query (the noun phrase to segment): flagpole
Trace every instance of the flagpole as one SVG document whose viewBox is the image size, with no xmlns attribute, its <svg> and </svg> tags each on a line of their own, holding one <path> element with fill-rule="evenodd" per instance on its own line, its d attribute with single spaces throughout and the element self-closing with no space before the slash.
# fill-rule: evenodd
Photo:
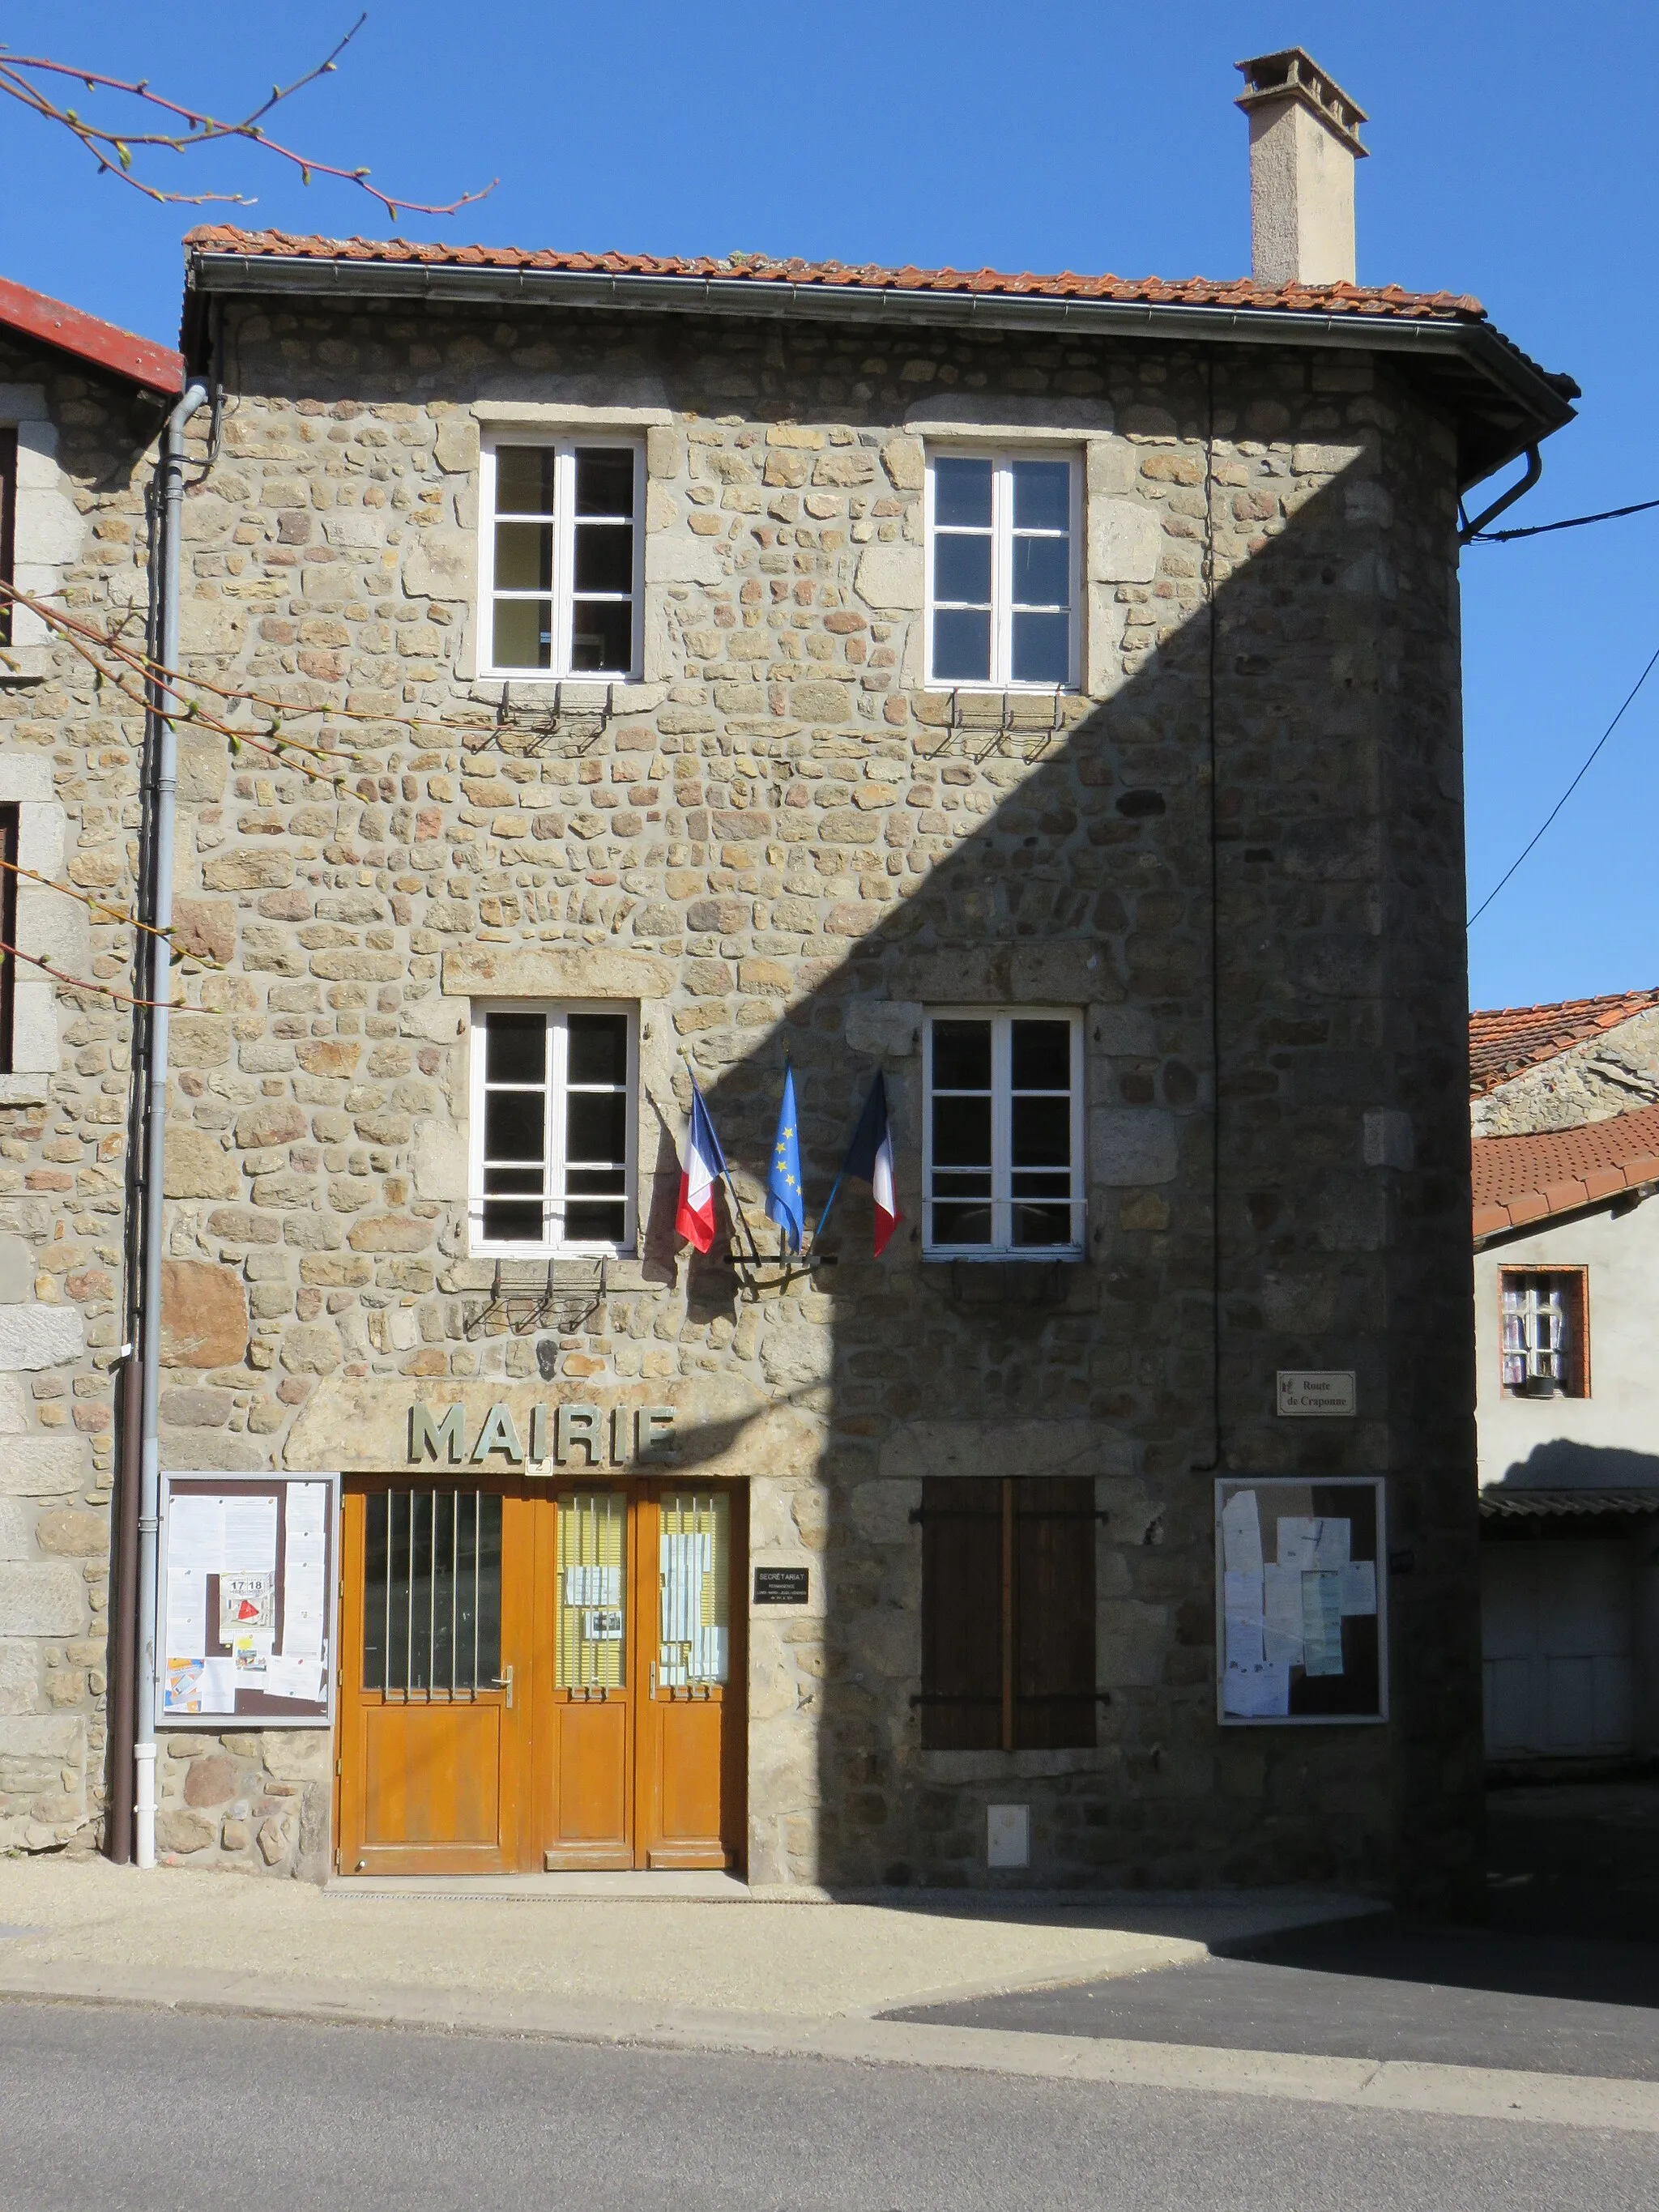
<svg viewBox="0 0 1659 2212">
<path fill-rule="evenodd" d="M 757 1268 L 761 1265 L 762 1260 L 753 1232 L 732 1178 L 729 1169 L 722 1165 L 722 1181 L 733 1209 L 748 1240 L 750 1257 Z"/>
<path fill-rule="evenodd" d="M 817 1245 L 825 1223 L 828 1218 L 844 1176 L 844 1167 L 837 1174 L 824 1206 L 812 1233 L 810 1249 L 816 1253 Z"/>
</svg>

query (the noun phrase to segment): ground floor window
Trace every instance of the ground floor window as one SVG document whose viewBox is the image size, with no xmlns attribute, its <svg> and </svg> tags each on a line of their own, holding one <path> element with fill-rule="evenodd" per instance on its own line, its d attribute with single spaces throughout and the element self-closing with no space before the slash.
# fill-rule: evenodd
<svg viewBox="0 0 1659 2212">
<path fill-rule="evenodd" d="M 923 1534 L 921 1734 L 924 1748 L 1014 1750 L 1091 1746 L 1097 1741 L 1095 1522 L 1094 1486 L 1091 1478 L 932 1478 L 924 1482 L 921 1516 Z"/>
</svg>

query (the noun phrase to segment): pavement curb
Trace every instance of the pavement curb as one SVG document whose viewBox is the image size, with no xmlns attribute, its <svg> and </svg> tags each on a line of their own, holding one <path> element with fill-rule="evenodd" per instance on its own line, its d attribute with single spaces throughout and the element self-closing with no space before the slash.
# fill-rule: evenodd
<svg viewBox="0 0 1659 2212">
<path fill-rule="evenodd" d="M 489 1999 L 399 1988 L 284 1983 L 223 1975 L 171 1976 L 64 1967 L 0 1973 L 0 2000 L 65 2002 L 661 2050 L 797 2057 L 992 2073 L 1127 2087 L 1192 2091 L 1446 2117 L 1659 2135 L 1659 2083 L 1393 2061 L 1385 2062 L 908 2023 L 852 2015 L 827 2020 L 635 2005 L 568 2004 L 520 1996 Z"/>
</svg>

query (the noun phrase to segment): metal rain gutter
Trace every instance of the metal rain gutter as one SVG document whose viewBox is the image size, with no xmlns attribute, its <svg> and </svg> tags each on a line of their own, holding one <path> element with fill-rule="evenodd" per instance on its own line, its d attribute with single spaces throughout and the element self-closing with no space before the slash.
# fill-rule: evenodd
<svg viewBox="0 0 1659 2212">
<path fill-rule="evenodd" d="M 1574 409 L 1549 380 L 1485 322 L 1277 309 L 843 286 L 747 278 L 669 276 L 194 252 L 188 280 L 197 292 L 336 299 L 416 300 L 908 325 L 912 327 L 1045 331 L 1368 351 L 1460 360 L 1548 428 L 1517 434 L 1514 453 L 1573 418 Z"/>
</svg>

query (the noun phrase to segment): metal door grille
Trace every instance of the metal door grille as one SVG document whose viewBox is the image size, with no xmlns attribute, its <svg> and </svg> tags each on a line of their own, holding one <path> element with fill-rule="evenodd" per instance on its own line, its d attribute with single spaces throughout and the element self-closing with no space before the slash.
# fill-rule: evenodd
<svg viewBox="0 0 1659 2212">
<path fill-rule="evenodd" d="M 365 1498 L 364 1687 L 393 1696 L 434 1700 L 460 1699 L 500 1686 L 502 1500 L 499 1493 L 445 1488 L 428 1490 L 392 1489 Z"/>
<path fill-rule="evenodd" d="M 722 1492 L 663 1496 L 659 1506 L 660 1638 L 656 1682 L 661 1690 L 687 1689 L 724 1682 L 727 1678 L 729 1648 L 728 1591 L 730 1498 Z"/>
<path fill-rule="evenodd" d="M 564 1496 L 558 1502 L 556 1686 L 566 1690 L 604 1692 L 623 1687 L 626 1680 L 627 1577 L 627 1500 L 616 1492 L 602 1492 Z"/>
</svg>

